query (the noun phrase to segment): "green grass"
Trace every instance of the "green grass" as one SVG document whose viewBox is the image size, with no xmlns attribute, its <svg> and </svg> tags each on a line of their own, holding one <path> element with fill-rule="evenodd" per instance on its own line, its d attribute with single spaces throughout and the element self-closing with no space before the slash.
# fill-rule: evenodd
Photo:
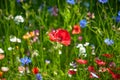
<svg viewBox="0 0 120 80">
<path fill-rule="evenodd" d="M 120 23 L 116 23 L 114 19 L 112 19 L 113 16 L 117 16 L 117 14 L 120 9 L 118 0 L 113 0 L 115 1 L 109 0 L 109 2 L 105 4 L 100 3 L 96 0 L 95 2 L 88 0 L 81 0 L 82 2 L 81 3 L 77 3 L 74 5 L 69 4 L 64 0 L 26 0 L 26 2 L 20 3 L 20 4 L 15 1 L 17 0 L 1 0 L 0 3 L 0 39 L 1 43 L 0 46 L 4 51 L 5 58 L 1 60 L 0 61 L 0 67 L 5 66 L 9 68 L 9 72 L 4 72 L 1 78 L 6 78 L 6 80 L 34 80 L 36 79 L 35 74 L 32 73 L 32 69 L 33 67 L 37 67 L 39 68 L 39 72 L 42 76 L 44 80 L 89 80 L 89 71 L 85 69 L 90 65 L 94 66 L 96 71 L 100 76 L 100 80 L 111 80 L 112 78 L 111 74 L 108 73 L 108 71 L 101 73 L 98 72 L 99 68 L 99 66 L 95 63 L 94 59 L 97 57 L 108 63 L 105 67 L 109 67 L 109 63 L 113 61 L 116 65 L 115 69 L 113 69 L 115 73 L 120 73 L 120 71 L 114 70 L 120 66 L 120 53 L 120 46 L 119 48 L 120 42 L 120 31 L 116 30 L 120 27 Z M 64 46 L 60 47 L 60 43 L 53 42 L 49 40 L 49 38 L 48 33 L 53 29 L 57 29 L 60 28 L 67 30 L 70 33 L 71 37 L 71 44 L 68 46 Z M 72 34 L 72 30 L 73 26 L 77 24 L 79 25 L 79 21 L 83 19 L 86 19 L 87 14 L 89 11 L 95 14 L 95 19 L 93 19 L 87 20 L 87 24 L 86 28 L 81 28 L 82 33 L 76 35 Z M 17 59 L 18 56 L 18 58 L 22 58 L 27 55 L 27 51 L 31 52 L 30 53 L 29 57 L 31 58 L 32 62 L 28 65 L 30 73 L 26 73 L 26 72 L 23 74 L 19 73 L 18 68 L 21 64 Z M 72 67 L 68 64 L 78 58 L 81 58 L 87 60 L 88 60 L 88 64 L 83 65 L 79 64 L 78 63 L 77 69 L 77 73 L 71 77 L 68 76 L 68 70 Z M 38 41 L 32 44 L 30 44 L 30 39 L 28 40 L 24 40 L 23 37 L 27 32 L 30 32 L 34 30 L 39 30 L 39 32 Z M 86 51 L 87 57 L 82 56 L 78 56 L 79 54 L 79 49 L 75 46 L 78 44 L 84 44 L 84 43 L 89 41 L 90 45 L 86 47 Z M 14 19 L 7 20 L 8 16 L 10 16 L 11 15 L 14 17 L 18 15 L 24 16 L 23 17 L 25 21 L 23 23 L 17 24 L 15 23 Z M 48 8 L 50 7 L 54 7 L 55 6 L 59 7 L 58 8 L 58 16 L 53 16 L 48 12 Z M 13 35 L 21 39 L 21 43 L 14 43 L 10 42 L 10 35 Z M 104 43 L 104 39 L 107 39 L 105 38 L 109 38 L 113 40 L 114 40 L 114 44 L 110 46 L 109 46 Z M 109 59 L 102 56 L 105 53 L 113 54 L 113 57 Z M 92 55 L 91 52 L 92 51 L 91 46 L 92 44 L 95 45 L 95 55 Z M 37 50 L 39 54 L 38 56 L 34 57 L 32 57 L 32 55 L 35 50 Z M 83 6 L 84 2 L 89 2 L 91 7 L 87 8 L 84 4 Z M 83 37 L 82 41 L 79 41 L 78 39 L 79 35 Z M 46 65 L 45 60 L 50 60 L 50 64 Z M 9 52 L 8 47 L 10 47 L 15 48 Z M 40 11 L 39 7 L 43 4 L 43 7 Z M 111 27 L 115 24 L 115 30 Z M 63 52 L 60 56 L 59 51 L 59 50 Z M 98 80 L 95 77 L 94 80 Z"/>
</svg>

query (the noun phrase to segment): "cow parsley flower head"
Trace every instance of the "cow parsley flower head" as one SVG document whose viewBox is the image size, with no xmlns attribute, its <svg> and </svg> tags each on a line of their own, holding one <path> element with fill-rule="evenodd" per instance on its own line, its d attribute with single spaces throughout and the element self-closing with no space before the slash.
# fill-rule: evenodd
<svg viewBox="0 0 120 80">
<path fill-rule="evenodd" d="M 15 24 L 23 23 L 24 22 L 24 18 L 20 15 L 17 15 L 14 19 L 14 21 L 17 23 Z"/>
<path fill-rule="evenodd" d="M 101 3 L 103 3 L 103 4 L 108 2 L 108 0 L 97 0 Z"/>
<path fill-rule="evenodd" d="M 14 42 L 21 43 L 21 39 L 20 39 L 15 36 L 12 36 L 11 34 L 10 38 L 10 42 Z"/>
</svg>

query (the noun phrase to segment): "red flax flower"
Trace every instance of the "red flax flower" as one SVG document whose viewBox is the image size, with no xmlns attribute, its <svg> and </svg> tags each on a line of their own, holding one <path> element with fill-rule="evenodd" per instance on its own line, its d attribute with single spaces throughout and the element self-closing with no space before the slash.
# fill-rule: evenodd
<svg viewBox="0 0 120 80">
<path fill-rule="evenodd" d="M 88 71 L 91 72 L 95 72 L 94 66 L 88 66 Z"/>
<path fill-rule="evenodd" d="M 88 66 L 88 71 L 90 72 L 90 76 L 88 77 L 93 78 L 100 78 L 96 73 L 95 68 L 94 70 L 94 66 Z"/>
<path fill-rule="evenodd" d="M 72 32 L 72 34 L 77 34 L 81 33 L 81 29 L 79 25 L 74 25 Z"/>
<path fill-rule="evenodd" d="M 78 70 L 74 69 L 69 69 L 68 72 L 69 75 L 73 75 L 77 73 L 75 72 Z"/>
<path fill-rule="evenodd" d="M 112 71 L 112 70 L 108 68 L 109 69 L 107 69 L 110 74 L 112 75 L 112 78 L 116 79 L 120 79 L 120 74 L 116 74 L 113 72 Z"/>
<path fill-rule="evenodd" d="M 32 70 L 33 74 L 37 74 L 39 71 L 40 70 L 36 67 L 35 66 Z"/>
<path fill-rule="evenodd" d="M 102 66 L 106 65 L 106 62 L 103 61 L 99 59 L 96 59 L 95 61 L 97 65 Z"/>
<path fill-rule="evenodd" d="M 103 54 L 101 55 L 108 58 L 112 58 L 112 55 L 110 54 Z"/>
<path fill-rule="evenodd" d="M 87 64 L 88 61 L 86 60 L 81 59 L 77 59 L 76 62 L 78 62 L 80 64 Z"/>
<path fill-rule="evenodd" d="M 71 38 L 69 33 L 67 33 L 69 32 L 63 29 L 58 29 L 56 30 L 51 31 L 48 35 L 49 35 L 51 41 L 59 42 L 60 43 L 66 46 L 70 45 L 71 41 Z"/>
</svg>

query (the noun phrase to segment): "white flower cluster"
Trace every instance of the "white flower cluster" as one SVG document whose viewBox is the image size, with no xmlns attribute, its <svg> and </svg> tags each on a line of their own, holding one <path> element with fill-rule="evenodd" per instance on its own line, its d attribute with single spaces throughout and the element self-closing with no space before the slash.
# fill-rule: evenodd
<svg viewBox="0 0 120 80">
<path fill-rule="evenodd" d="M 10 36 L 10 42 L 16 42 L 21 43 L 21 39 L 20 39 L 15 36 Z"/>
<path fill-rule="evenodd" d="M 90 44 L 87 42 L 83 45 L 84 44 L 79 44 L 75 47 L 79 48 L 79 56 L 82 55 L 86 57 L 87 56 L 86 52 L 86 48 L 84 48 Z"/>
<path fill-rule="evenodd" d="M 21 23 L 19 22 L 23 23 L 24 22 L 24 18 L 20 15 L 17 15 L 14 19 L 14 20 L 16 23 L 17 24 Z"/>
</svg>

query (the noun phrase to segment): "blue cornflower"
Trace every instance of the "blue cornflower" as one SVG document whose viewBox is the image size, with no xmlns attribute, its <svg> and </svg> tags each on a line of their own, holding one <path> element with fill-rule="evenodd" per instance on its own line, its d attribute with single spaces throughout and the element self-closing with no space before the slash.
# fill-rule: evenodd
<svg viewBox="0 0 120 80">
<path fill-rule="evenodd" d="M 24 67 L 24 65 L 27 65 L 30 63 L 31 63 L 31 59 L 27 57 L 23 57 L 25 58 L 21 58 L 20 61 Z"/>
<path fill-rule="evenodd" d="M 111 45 L 114 44 L 114 41 L 108 38 L 107 37 L 104 41 L 107 45 Z"/>
<path fill-rule="evenodd" d="M 118 16 L 120 16 L 120 11 L 118 11 Z"/>
<path fill-rule="evenodd" d="M 84 19 L 80 21 L 80 27 L 85 28 L 87 23 L 88 22 Z"/>
<path fill-rule="evenodd" d="M 67 3 L 74 5 L 75 3 L 75 1 L 73 0 L 67 0 Z"/>
<path fill-rule="evenodd" d="M 103 3 L 103 4 L 108 2 L 108 0 L 97 0 L 101 3 Z"/>
<path fill-rule="evenodd" d="M 117 16 L 115 20 L 117 21 L 115 22 L 120 22 L 120 16 Z"/>
<path fill-rule="evenodd" d="M 37 73 L 36 75 L 36 79 L 38 80 L 42 80 L 42 77 L 40 73 Z"/>
</svg>

